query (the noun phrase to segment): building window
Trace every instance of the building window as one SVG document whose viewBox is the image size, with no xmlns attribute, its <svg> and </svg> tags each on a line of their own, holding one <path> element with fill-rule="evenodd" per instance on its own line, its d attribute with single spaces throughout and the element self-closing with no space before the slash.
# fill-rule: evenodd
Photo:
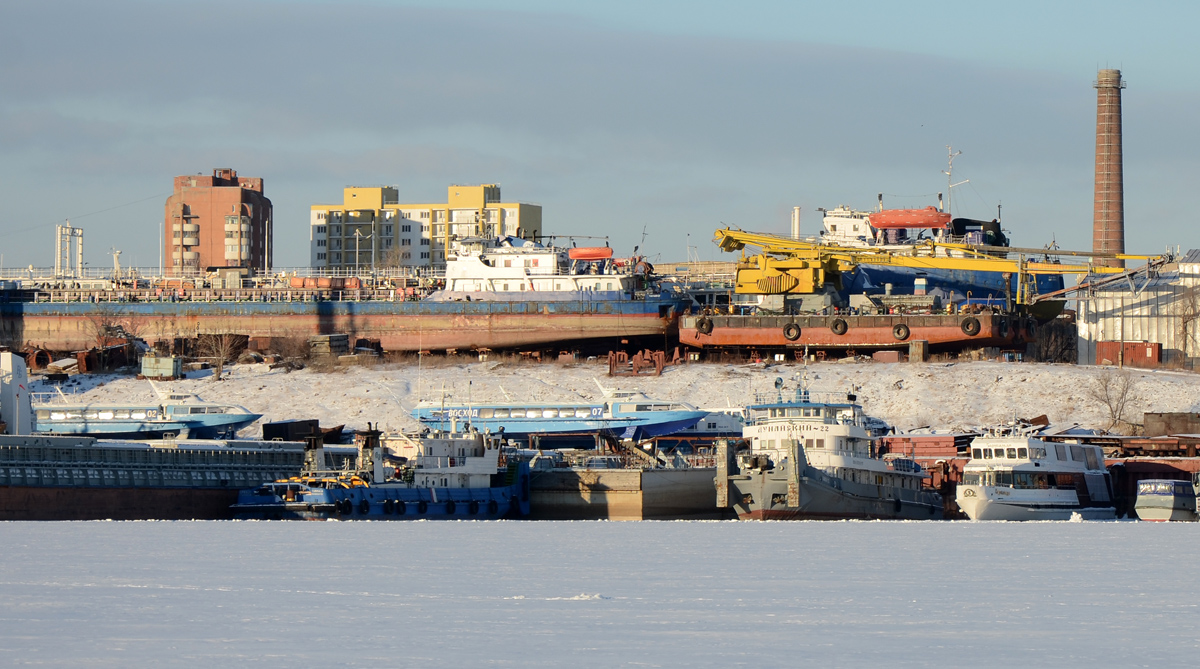
<svg viewBox="0 0 1200 669">
<path fill-rule="evenodd" d="M 427 224 L 422 224 L 421 229 L 422 233 L 429 233 L 430 231 L 430 226 Z"/>
<path fill-rule="evenodd" d="M 427 252 L 422 252 L 421 254 L 421 258 L 424 259 L 428 259 L 429 257 L 429 253 Z"/>
<path fill-rule="evenodd" d="M 421 245 L 424 246 L 429 246 L 431 241 L 427 238 L 422 238 L 421 241 Z"/>
<path fill-rule="evenodd" d="M 403 238 L 399 241 L 401 242 L 401 246 L 410 246 L 411 244 L 411 239 L 407 238 Z"/>
<path fill-rule="evenodd" d="M 430 212 L 428 211 L 422 211 L 420 215 L 420 218 L 424 220 L 428 220 L 430 217 Z"/>
<path fill-rule="evenodd" d="M 384 228 L 384 232 L 385 236 L 391 236 L 393 233 L 393 226 L 391 225 L 385 225 Z"/>
<path fill-rule="evenodd" d="M 384 248 L 388 249 L 392 248 L 393 244 L 393 240 L 391 239 L 385 239 L 384 242 Z"/>
<path fill-rule="evenodd" d="M 320 260 L 325 260 L 326 258 L 326 253 L 317 253 L 317 259 Z"/>
<path fill-rule="evenodd" d="M 405 224 L 401 226 L 401 232 L 411 232 L 411 225 L 407 224 Z"/>
<path fill-rule="evenodd" d="M 326 226 L 322 225 L 316 227 L 316 233 L 319 234 L 325 234 L 326 232 Z"/>
<path fill-rule="evenodd" d="M 317 246 L 320 247 L 325 247 L 326 245 L 326 240 L 322 239 L 321 240 L 317 240 Z"/>
</svg>

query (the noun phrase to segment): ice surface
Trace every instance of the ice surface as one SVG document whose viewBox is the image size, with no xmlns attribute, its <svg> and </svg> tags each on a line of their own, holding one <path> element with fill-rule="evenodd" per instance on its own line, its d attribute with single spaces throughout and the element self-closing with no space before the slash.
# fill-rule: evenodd
<svg viewBox="0 0 1200 669">
<path fill-rule="evenodd" d="M 529 666 L 558 667 L 988 666 L 1181 665 L 1193 662 L 1200 642 L 1200 585 L 1190 572 L 1200 541 L 1197 525 L 1136 523 L 802 522 L 511 522 L 311 523 L 280 522 L 0 523 L 0 666 Z"/>
<path fill-rule="evenodd" d="M 343 424 L 352 429 L 364 429 L 368 421 L 392 430 L 417 427 L 407 413 L 419 400 L 446 397 L 452 402 L 503 401 L 502 388 L 521 401 L 578 401 L 601 396 L 593 380 L 597 378 L 607 387 L 642 390 L 657 398 L 681 400 L 703 407 L 741 406 L 753 400 L 753 394 L 772 391 L 775 379 L 783 377 L 790 391 L 806 372 L 814 390 L 843 391 L 854 385 L 867 412 L 903 429 L 924 426 L 954 428 L 986 426 L 1019 417 L 1031 418 L 1045 413 L 1059 427 L 1076 423 L 1101 428 L 1108 426 L 1107 408 L 1089 396 L 1089 389 L 1106 368 L 1056 364 L 975 362 L 921 364 L 830 364 L 769 366 L 697 364 L 668 368 L 662 377 L 606 378 L 607 366 L 599 363 L 562 365 L 557 363 L 465 362 L 436 358 L 434 363 L 343 369 L 331 373 L 270 371 L 267 365 L 234 365 L 228 378 L 214 383 L 209 376 L 168 384 L 173 390 L 195 392 L 206 400 L 237 403 L 264 415 L 263 421 L 318 417 L 324 426 Z M 1143 411 L 1200 411 L 1200 374 L 1128 369 L 1135 383 L 1126 417 L 1140 423 Z M 110 402 L 147 401 L 155 397 L 148 383 L 131 378 L 85 375 L 72 378 L 88 400 Z M 240 432 L 243 437 L 261 436 L 261 426 L 256 424 Z"/>
</svg>

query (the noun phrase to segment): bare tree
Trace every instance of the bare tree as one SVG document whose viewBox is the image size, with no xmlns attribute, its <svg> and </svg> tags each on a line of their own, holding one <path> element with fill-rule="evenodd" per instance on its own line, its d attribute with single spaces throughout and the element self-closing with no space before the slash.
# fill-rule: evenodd
<svg viewBox="0 0 1200 669">
<path fill-rule="evenodd" d="M 1088 397 L 1100 404 L 1108 411 L 1109 423 L 1106 430 L 1110 431 L 1124 421 L 1127 407 L 1135 392 L 1137 383 L 1127 370 L 1103 369 L 1092 381 L 1087 390 Z"/>
<path fill-rule="evenodd" d="M 1185 366 L 1192 352 L 1197 350 L 1200 339 L 1200 334 L 1197 327 L 1197 321 L 1200 317 L 1200 288 L 1193 286 L 1188 286 L 1183 288 L 1176 294 L 1177 334 L 1178 346 L 1181 358 L 1177 363 L 1181 366 Z"/>
<path fill-rule="evenodd" d="M 202 334 L 197 336 L 197 352 L 200 357 L 208 359 L 213 365 L 214 369 L 213 382 L 220 379 L 226 363 L 236 358 L 239 353 L 246 348 L 248 337 L 244 335 L 225 332 Z"/>
</svg>

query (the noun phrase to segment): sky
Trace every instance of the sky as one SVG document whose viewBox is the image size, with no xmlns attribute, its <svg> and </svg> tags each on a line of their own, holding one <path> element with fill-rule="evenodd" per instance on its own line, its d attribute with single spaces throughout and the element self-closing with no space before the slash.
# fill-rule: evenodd
<svg viewBox="0 0 1200 669">
<path fill-rule="evenodd" d="M 1155 2 L 890 3 L 724 2 L 399 1 L 17 2 L 0 0 L 0 257 L 3 268 L 53 265 L 54 225 L 68 220 L 85 231 L 85 259 L 90 267 L 111 267 L 111 250 L 121 250 L 121 265 L 156 266 L 163 211 L 174 177 L 228 167 L 262 179 L 274 206 L 276 267 L 306 265 L 310 205 L 339 202 L 347 185 L 395 185 L 403 202 L 443 201 L 450 184 L 499 183 L 504 200 L 541 204 L 545 234 L 606 236 L 621 252 L 637 245 L 654 260 L 731 259 L 710 244 L 714 229 L 728 225 L 756 231 L 786 232 L 793 206 L 801 207 L 802 231 L 813 235 L 820 227 L 819 208 L 871 208 L 881 192 L 888 207 L 930 206 L 947 187 L 947 145 L 960 152 L 954 166 L 953 214 L 992 219 L 999 204 L 1015 246 L 1091 249 L 1096 69 L 1118 67 L 1128 83 L 1123 99 L 1127 249 L 1138 254 L 1193 247 L 1191 191 L 1200 167 L 1194 112 L 1200 102 L 1200 45 L 1189 32 L 1200 17 L 1200 4 Z"/>
</svg>

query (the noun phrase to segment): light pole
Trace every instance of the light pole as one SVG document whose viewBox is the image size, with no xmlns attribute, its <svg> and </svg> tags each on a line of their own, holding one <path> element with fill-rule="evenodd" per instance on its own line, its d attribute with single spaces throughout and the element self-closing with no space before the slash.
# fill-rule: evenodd
<svg viewBox="0 0 1200 669">
<path fill-rule="evenodd" d="M 356 228 L 354 234 L 356 243 L 355 262 L 355 273 L 359 273 L 359 255 L 360 241 L 364 239 L 373 239 L 373 234 L 362 236 L 360 230 Z M 372 260 L 373 272 L 374 270 L 374 246 L 372 243 Z"/>
</svg>

